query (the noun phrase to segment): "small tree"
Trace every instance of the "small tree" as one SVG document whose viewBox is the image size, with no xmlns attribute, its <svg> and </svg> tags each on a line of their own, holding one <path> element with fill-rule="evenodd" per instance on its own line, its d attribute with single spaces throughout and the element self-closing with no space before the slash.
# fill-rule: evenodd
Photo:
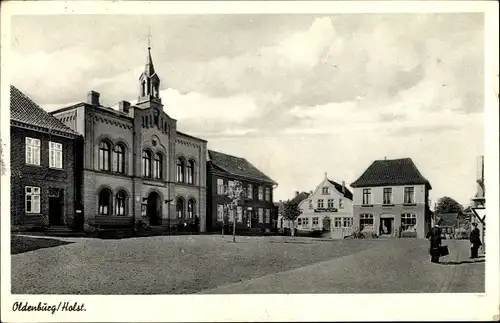
<svg viewBox="0 0 500 323">
<path fill-rule="evenodd" d="M 451 213 L 455 213 L 462 214 L 463 212 L 463 206 L 457 202 L 457 201 L 450 197 L 445 196 L 445 197 L 440 198 L 437 203 L 435 211 L 436 214 Z"/>
<path fill-rule="evenodd" d="M 289 221 L 292 221 L 292 225 L 291 232 L 292 236 L 294 236 L 295 220 L 300 216 L 301 212 L 299 208 L 297 203 L 287 200 L 287 201 L 283 203 L 283 217 Z"/>
<path fill-rule="evenodd" d="M 239 181 L 231 181 L 225 189 L 225 194 L 227 202 L 225 205 L 225 208 L 232 217 L 233 231 L 233 242 L 236 242 L 235 236 L 236 230 L 236 215 L 237 207 L 240 203 L 243 198 L 243 184 Z M 223 222 L 222 234 L 224 235 L 224 224 Z"/>
</svg>

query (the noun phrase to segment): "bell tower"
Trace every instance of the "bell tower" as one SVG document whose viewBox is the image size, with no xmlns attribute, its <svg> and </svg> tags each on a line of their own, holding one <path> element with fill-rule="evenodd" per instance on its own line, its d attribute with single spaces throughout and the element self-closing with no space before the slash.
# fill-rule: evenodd
<svg viewBox="0 0 500 323">
<path fill-rule="evenodd" d="M 151 33 L 149 33 L 148 38 L 148 53 L 144 72 L 141 75 L 139 79 L 140 90 L 137 106 L 141 108 L 148 108 L 152 106 L 162 106 L 161 101 L 159 94 L 160 79 L 159 78 L 155 71 L 153 62 L 151 54 Z"/>
</svg>

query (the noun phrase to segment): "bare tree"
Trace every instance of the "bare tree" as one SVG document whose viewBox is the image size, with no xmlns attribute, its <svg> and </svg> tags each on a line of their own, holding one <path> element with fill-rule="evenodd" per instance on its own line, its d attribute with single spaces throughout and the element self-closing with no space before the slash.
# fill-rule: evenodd
<svg viewBox="0 0 500 323">
<path fill-rule="evenodd" d="M 232 217 L 233 231 L 233 242 L 236 242 L 235 234 L 236 232 L 236 224 L 237 208 L 241 201 L 243 197 L 243 184 L 239 181 L 231 181 L 225 189 L 225 194 L 224 194 L 227 198 L 227 202 L 225 208 Z M 223 231 L 224 229 L 224 221 L 223 223 Z M 224 234 L 224 231 L 221 232 Z"/>
</svg>

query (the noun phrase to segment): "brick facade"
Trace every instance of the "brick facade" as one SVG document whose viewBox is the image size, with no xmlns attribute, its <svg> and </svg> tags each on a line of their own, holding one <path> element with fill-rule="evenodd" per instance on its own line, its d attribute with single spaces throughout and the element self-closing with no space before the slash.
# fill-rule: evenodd
<svg viewBox="0 0 500 323">
<path fill-rule="evenodd" d="M 78 225 L 75 219 L 75 204 L 79 202 L 79 197 L 75 188 L 78 174 L 78 165 L 75 164 L 76 150 L 77 143 L 74 138 L 69 138 L 50 134 L 42 129 L 35 129 L 35 127 L 23 127 L 11 125 L 11 224 L 15 227 L 31 228 L 36 227 L 48 227 L 56 224 L 74 228 Z M 25 186 L 40 187 L 40 214 L 26 214 L 25 209 Z M 26 164 L 26 137 L 40 139 L 40 166 Z M 53 169 L 49 167 L 49 141 L 61 143 L 63 147 L 63 169 Z M 52 221 L 50 215 L 54 216 L 55 212 L 51 212 L 49 200 L 49 189 L 55 189 L 60 190 L 62 211 L 60 221 Z"/>
<path fill-rule="evenodd" d="M 174 226 L 179 223 L 198 222 L 200 231 L 205 231 L 206 215 L 206 141 L 177 131 L 177 120 L 172 118 L 165 112 L 159 96 L 159 78 L 155 71 L 150 53 L 145 71 L 141 74 L 139 100 L 134 106 L 125 101 L 120 102 L 118 110 L 102 106 L 99 101 L 100 93 L 90 91 L 85 102 L 55 111 L 51 114 L 84 137 L 83 180 L 79 189 L 83 195 L 84 222 L 91 227 L 100 226 L 115 227 L 132 226 L 140 223 L 161 226 Z M 194 181 L 190 183 L 177 181 L 177 159 L 194 163 Z M 110 154 L 102 153 L 108 156 L 109 168 L 102 168 L 100 147 L 104 142 L 107 146 Z M 123 170 L 116 170 L 114 149 L 121 149 L 123 158 Z M 153 164 L 155 156 L 161 156 L 161 176 L 153 176 Z M 151 174 L 143 174 L 144 161 L 143 154 L 149 154 Z M 124 196 L 124 208 L 118 207 L 116 202 Z M 192 201 L 193 212 L 188 214 L 188 201 Z M 181 216 L 177 213 L 178 205 L 184 206 Z M 100 209 L 100 203 L 106 207 Z M 99 198 L 105 195 L 110 197 Z"/>
<path fill-rule="evenodd" d="M 222 226 L 222 222 L 217 220 L 217 209 L 218 205 L 224 205 L 228 203 L 228 198 L 217 193 L 217 179 L 223 179 L 225 186 L 230 181 L 240 181 L 246 190 L 249 185 L 253 185 L 253 194 L 252 198 L 246 198 L 238 205 L 242 207 L 243 215 L 243 221 L 235 223 L 237 230 L 243 230 L 254 229 L 266 231 L 271 231 L 274 227 L 273 219 L 277 218 L 277 209 L 273 202 L 273 185 L 267 182 L 242 178 L 238 176 L 231 176 L 227 174 L 214 173 L 209 171 L 207 174 L 207 227 L 209 231 L 216 231 L 220 230 Z M 258 186 L 264 187 L 264 199 L 265 197 L 265 188 L 270 188 L 270 200 L 258 200 Z M 264 217 L 264 221 L 260 224 L 258 211 L 261 207 L 263 209 Z M 270 221 L 266 223 L 266 210 L 270 210 Z M 229 224 L 226 218 L 225 225 Z M 249 217 L 252 220 L 248 221 Z"/>
</svg>

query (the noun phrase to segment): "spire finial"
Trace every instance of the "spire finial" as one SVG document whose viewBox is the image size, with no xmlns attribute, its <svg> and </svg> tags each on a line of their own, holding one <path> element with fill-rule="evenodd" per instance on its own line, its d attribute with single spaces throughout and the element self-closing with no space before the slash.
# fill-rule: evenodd
<svg viewBox="0 0 500 323">
<path fill-rule="evenodd" d="M 325 178 L 327 178 L 327 172 L 325 170 Z"/>
<path fill-rule="evenodd" d="M 152 28 L 148 27 L 148 50 L 152 49 L 151 48 L 151 39 L 152 35 L 151 33 L 151 29 Z"/>
</svg>

